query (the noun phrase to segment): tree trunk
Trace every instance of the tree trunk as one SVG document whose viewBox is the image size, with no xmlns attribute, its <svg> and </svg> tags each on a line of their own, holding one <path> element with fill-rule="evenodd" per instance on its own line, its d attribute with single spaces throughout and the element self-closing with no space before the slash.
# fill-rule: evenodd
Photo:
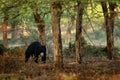
<svg viewBox="0 0 120 80">
<path fill-rule="evenodd" d="M 8 20 L 5 15 L 4 20 L 2 25 L 3 37 L 3 43 L 4 47 L 7 47 L 7 20 Z"/>
<path fill-rule="evenodd" d="M 51 4 L 51 9 L 52 23 L 52 32 L 53 36 L 54 50 L 54 64 L 55 68 L 60 69 L 62 69 L 63 65 L 63 61 L 62 48 L 61 32 L 60 25 L 61 11 L 62 8 L 60 2 L 58 1 L 54 2 Z"/>
<path fill-rule="evenodd" d="M 109 10 L 107 7 L 107 3 L 104 1 L 101 2 L 101 3 L 104 16 L 105 24 L 106 29 L 107 43 L 107 51 L 108 59 L 112 60 L 113 59 L 114 49 L 114 37 L 113 32 L 114 34 L 113 30 L 114 32 L 114 12 L 113 14 L 114 10 L 115 7 L 111 7 L 114 5 L 109 4 L 110 10 L 110 15 L 108 14 Z"/>
<path fill-rule="evenodd" d="M 113 36 L 114 34 L 114 20 L 115 14 L 114 10 L 116 6 L 116 3 L 110 3 L 109 1 L 109 5 L 110 15 L 110 22 L 112 33 Z"/>
<path fill-rule="evenodd" d="M 68 23 L 67 30 L 66 30 L 65 43 L 70 44 L 71 40 L 71 36 L 70 38 L 71 34 L 71 30 L 73 25 L 73 19 L 71 17 L 71 19 Z"/>
<path fill-rule="evenodd" d="M 12 38 L 16 38 L 16 29 L 15 28 L 17 24 L 17 21 L 15 20 L 11 22 L 12 34 Z"/>
<path fill-rule="evenodd" d="M 45 23 L 43 19 L 41 19 L 41 18 L 37 11 L 34 11 L 34 15 L 35 21 L 37 24 L 38 29 L 39 33 L 39 36 L 41 45 L 45 46 L 46 45 L 45 36 Z"/>
<path fill-rule="evenodd" d="M 77 63 L 81 63 L 81 52 L 82 54 L 81 48 L 81 44 L 82 40 L 81 42 L 82 34 L 82 20 L 83 12 L 84 8 L 81 2 L 78 2 L 78 6 L 77 15 L 76 26 L 76 30 L 75 43 L 76 57 L 76 61 Z"/>
</svg>

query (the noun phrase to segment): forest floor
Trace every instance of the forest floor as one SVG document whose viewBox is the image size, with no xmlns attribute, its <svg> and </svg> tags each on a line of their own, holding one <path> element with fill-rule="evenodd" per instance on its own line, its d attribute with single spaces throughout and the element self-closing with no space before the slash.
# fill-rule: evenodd
<svg viewBox="0 0 120 80">
<path fill-rule="evenodd" d="M 90 62 L 79 64 L 78 64 L 74 62 L 65 63 L 64 66 L 63 70 L 61 71 L 54 71 L 54 68 L 53 70 L 52 65 L 50 68 L 49 64 L 43 64 L 43 66 L 41 65 L 39 66 L 44 72 L 45 73 L 40 76 L 36 77 L 37 78 L 33 80 L 120 80 L 120 61 L 101 61 L 99 62 Z"/>
<path fill-rule="evenodd" d="M 6 58 L 1 57 L 0 67 L 0 80 L 120 80 L 120 61 L 118 60 L 114 61 L 116 60 L 95 60 L 98 58 L 91 58 L 91 60 L 87 60 L 87 61 L 84 60 L 81 64 L 77 64 L 76 62 L 72 60 L 73 61 L 68 61 L 64 62 L 63 69 L 64 70 L 59 71 L 54 69 L 53 64 L 52 62 L 46 61 L 48 62 L 44 64 L 40 63 L 37 64 L 32 61 L 27 62 L 29 63 L 24 63 L 24 59 L 15 58 L 11 58 L 5 57 Z"/>
</svg>

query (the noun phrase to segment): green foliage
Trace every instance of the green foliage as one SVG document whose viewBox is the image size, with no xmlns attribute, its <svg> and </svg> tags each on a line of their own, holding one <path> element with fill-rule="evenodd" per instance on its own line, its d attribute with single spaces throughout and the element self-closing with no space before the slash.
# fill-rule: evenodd
<svg viewBox="0 0 120 80">
<path fill-rule="evenodd" d="M 81 40 L 83 40 L 82 45 L 82 57 L 100 57 L 104 59 L 105 58 L 107 58 L 107 47 L 103 46 L 96 46 L 88 45 L 86 41 L 83 39 Z M 69 48 L 65 48 L 63 54 L 64 52 L 64 56 L 70 58 L 71 57 L 75 57 L 75 44 L 70 44 L 70 47 Z M 115 47 L 114 50 L 115 50 L 115 54 L 113 55 L 115 60 L 119 60 L 120 58 L 120 49 L 117 47 Z"/>
<path fill-rule="evenodd" d="M 9 75 L 5 74 L 1 74 L 0 76 L 0 80 L 10 79 L 9 78 L 11 77 Z"/>
<path fill-rule="evenodd" d="M 114 48 L 115 54 L 113 56 L 114 60 L 120 60 L 120 48 L 116 47 Z"/>
<path fill-rule="evenodd" d="M 15 79 L 20 80 L 25 80 L 23 79 L 17 79 L 16 75 L 12 74 L 0 74 L 0 80 L 17 80 Z"/>
<path fill-rule="evenodd" d="M 93 46 L 89 45 L 83 48 L 83 56 L 87 56 L 90 57 L 88 56 L 98 57 L 96 56 L 102 57 L 106 57 L 107 51 L 106 52 L 106 47 L 98 46 Z"/>
<path fill-rule="evenodd" d="M 118 0 L 107 0 L 110 2 L 115 3 L 119 3 L 120 1 Z"/>
</svg>

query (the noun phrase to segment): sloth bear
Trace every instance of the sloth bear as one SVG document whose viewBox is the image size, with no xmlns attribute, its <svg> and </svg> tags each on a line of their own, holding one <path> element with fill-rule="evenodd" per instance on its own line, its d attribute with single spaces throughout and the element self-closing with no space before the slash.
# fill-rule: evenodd
<svg viewBox="0 0 120 80">
<path fill-rule="evenodd" d="M 25 55 L 25 62 L 27 62 L 31 55 L 32 56 L 34 57 L 34 60 L 37 64 L 38 62 L 38 58 L 40 54 L 41 58 L 41 59 L 43 63 L 46 63 L 46 47 L 41 45 L 40 42 L 34 41 L 36 42 L 31 43 L 26 50 Z"/>
</svg>

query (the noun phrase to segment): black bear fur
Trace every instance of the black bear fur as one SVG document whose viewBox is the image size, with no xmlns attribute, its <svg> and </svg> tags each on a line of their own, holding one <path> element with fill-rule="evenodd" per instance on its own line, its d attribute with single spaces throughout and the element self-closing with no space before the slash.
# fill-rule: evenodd
<svg viewBox="0 0 120 80">
<path fill-rule="evenodd" d="M 28 62 L 28 60 L 32 55 L 34 58 L 36 63 L 38 63 L 38 59 L 39 55 L 43 53 L 42 58 L 41 58 L 43 63 L 47 62 L 46 61 L 46 47 L 41 45 L 40 42 L 36 41 L 32 43 L 31 43 L 26 50 L 25 55 L 25 62 Z"/>
</svg>

